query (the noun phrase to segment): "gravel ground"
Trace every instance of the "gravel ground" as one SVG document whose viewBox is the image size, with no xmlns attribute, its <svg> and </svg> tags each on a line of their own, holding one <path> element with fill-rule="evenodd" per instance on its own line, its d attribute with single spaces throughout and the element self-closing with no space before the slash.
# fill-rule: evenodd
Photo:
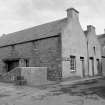
<svg viewBox="0 0 105 105">
<path fill-rule="evenodd" d="M 22 86 L 15 86 L 11 84 L 0 83 L 0 105 L 95 105 L 105 105 L 105 80 L 103 79 L 104 80 L 99 80 L 93 83 L 86 83 L 73 85 L 59 86 L 55 86 L 57 85 L 50 87 L 52 86 L 45 88 L 32 87 Z"/>
</svg>

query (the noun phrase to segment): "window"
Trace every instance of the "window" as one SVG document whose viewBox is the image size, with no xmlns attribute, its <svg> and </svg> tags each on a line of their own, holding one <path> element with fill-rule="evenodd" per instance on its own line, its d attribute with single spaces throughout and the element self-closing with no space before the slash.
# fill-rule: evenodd
<svg viewBox="0 0 105 105">
<path fill-rule="evenodd" d="M 36 51 L 38 50 L 37 46 L 38 48 L 38 41 L 34 41 L 32 42 L 33 50 Z"/>
<path fill-rule="evenodd" d="M 95 46 L 93 47 L 94 53 L 95 54 L 96 54 L 96 50 Z"/>
<path fill-rule="evenodd" d="M 70 56 L 70 69 L 73 71 L 77 70 L 76 69 L 76 57 L 74 56 Z"/>
<path fill-rule="evenodd" d="M 16 51 L 15 50 L 15 45 L 11 45 L 10 48 L 11 46 L 11 53 L 10 51 L 11 55 L 12 57 L 14 55 Z"/>
</svg>

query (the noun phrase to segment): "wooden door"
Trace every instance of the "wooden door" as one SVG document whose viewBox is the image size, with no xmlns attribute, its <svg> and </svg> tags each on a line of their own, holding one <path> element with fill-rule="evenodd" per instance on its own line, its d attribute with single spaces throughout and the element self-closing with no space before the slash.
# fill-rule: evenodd
<svg viewBox="0 0 105 105">
<path fill-rule="evenodd" d="M 84 57 L 80 57 L 81 64 L 82 72 L 82 76 L 85 77 L 85 68 L 84 61 Z"/>
<path fill-rule="evenodd" d="M 94 58 L 92 57 L 90 57 L 89 62 L 89 70 L 90 74 L 89 72 L 90 76 L 94 76 Z"/>
</svg>

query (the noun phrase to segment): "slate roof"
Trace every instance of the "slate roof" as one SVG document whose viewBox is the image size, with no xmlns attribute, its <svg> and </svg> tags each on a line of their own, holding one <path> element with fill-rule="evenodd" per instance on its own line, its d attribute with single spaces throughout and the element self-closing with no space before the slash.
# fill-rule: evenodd
<svg viewBox="0 0 105 105">
<path fill-rule="evenodd" d="M 99 37 L 97 38 L 105 38 L 105 34 L 96 35 Z"/>
<path fill-rule="evenodd" d="M 5 35 L 4 34 L 1 38 L 0 36 L 0 47 L 6 46 L 9 45 L 16 44 L 28 41 L 35 40 L 48 37 L 54 36 L 60 34 L 61 32 L 62 27 L 64 26 L 67 21 L 67 18 L 66 18 L 59 20 L 44 24 L 40 25 L 30 28 L 16 32 Z"/>
</svg>

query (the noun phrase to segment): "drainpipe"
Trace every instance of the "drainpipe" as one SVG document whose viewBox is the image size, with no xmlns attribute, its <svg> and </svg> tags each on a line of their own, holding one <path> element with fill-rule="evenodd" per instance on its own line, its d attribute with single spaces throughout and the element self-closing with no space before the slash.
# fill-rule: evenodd
<svg viewBox="0 0 105 105">
<path fill-rule="evenodd" d="M 88 43 L 88 37 L 87 39 L 87 65 L 88 69 L 87 67 L 88 71 L 88 77 L 89 75 L 89 54 Z"/>
</svg>

